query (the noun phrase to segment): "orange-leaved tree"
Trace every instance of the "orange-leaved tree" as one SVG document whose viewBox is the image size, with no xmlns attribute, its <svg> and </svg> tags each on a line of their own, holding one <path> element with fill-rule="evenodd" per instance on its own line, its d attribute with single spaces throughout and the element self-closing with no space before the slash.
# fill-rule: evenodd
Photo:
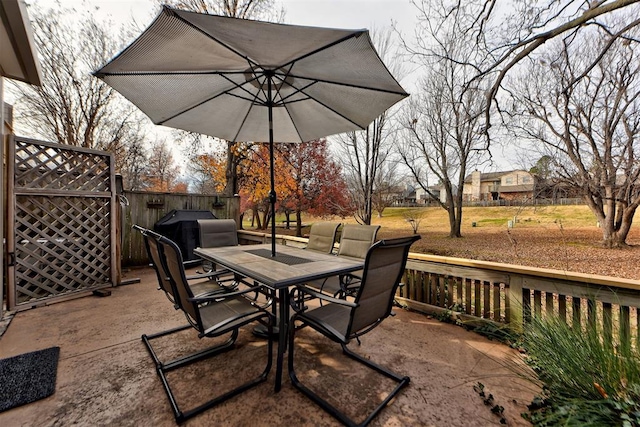
<svg viewBox="0 0 640 427">
<path fill-rule="evenodd" d="M 266 229 L 269 221 L 273 216 L 269 201 L 269 194 L 271 186 L 270 176 L 269 149 L 268 144 L 256 144 L 247 157 L 247 162 L 244 166 L 244 173 L 240 185 L 241 190 L 240 194 L 245 200 L 245 206 L 253 211 L 254 217 L 253 219 L 258 221 L 257 227 L 261 229 Z M 275 150 L 274 159 L 274 168 L 276 177 L 275 184 L 275 189 L 278 199 L 276 206 L 277 212 L 282 200 L 288 200 L 291 186 L 293 185 L 289 182 L 292 178 L 288 163 L 279 150 Z M 259 216 L 260 211 L 263 214 L 262 221 Z"/>
<path fill-rule="evenodd" d="M 277 182 L 286 189 L 280 197 L 280 208 L 287 216 L 287 226 L 291 212 L 296 214 L 296 235 L 301 236 L 302 221 L 301 216 L 302 212 L 308 212 L 317 216 L 329 216 L 338 215 L 343 217 L 351 213 L 351 206 L 348 196 L 348 191 L 339 166 L 333 161 L 325 138 L 317 141 L 313 141 L 296 144 L 278 144 L 277 149 L 278 154 L 275 158 L 282 158 L 285 162 L 283 173 L 276 167 Z"/>
</svg>

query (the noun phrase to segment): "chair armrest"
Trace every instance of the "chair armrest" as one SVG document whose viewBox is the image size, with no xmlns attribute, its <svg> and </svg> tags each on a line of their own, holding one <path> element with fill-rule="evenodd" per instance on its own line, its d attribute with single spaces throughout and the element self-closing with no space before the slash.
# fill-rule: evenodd
<svg viewBox="0 0 640 427">
<path fill-rule="evenodd" d="M 187 280 L 204 279 L 209 279 L 218 277 L 222 275 L 229 274 L 229 270 L 223 271 L 225 270 L 217 270 L 219 271 L 215 271 L 204 273 L 199 273 L 191 275 L 187 275 L 186 278 Z"/>
<path fill-rule="evenodd" d="M 211 294 L 196 296 L 192 298 L 188 298 L 189 301 L 199 304 L 209 302 L 213 302 L 230 298 L 242 295 L 247 293 L 254 292 L 258 292 L 262 287 L 262 285 L 260 285 L 249 288 L 232 292 Z"/>
<path fill-rule="evenodd" d="M 296 289 L 301 292 L 312 296 L 321 300 L 341 305 L 349 307 L 354 308 L 360 305 L 354 302 L 332 297 L 322 293 L 313 290 L 304 286 L 297 286 Z"/>
</svg>

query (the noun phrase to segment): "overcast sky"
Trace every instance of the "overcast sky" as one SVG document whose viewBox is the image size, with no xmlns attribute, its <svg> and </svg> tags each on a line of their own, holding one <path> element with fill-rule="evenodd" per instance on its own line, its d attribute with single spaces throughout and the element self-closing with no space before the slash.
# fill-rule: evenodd
<svg viewBox="0 0 640 427">
<path fill-rule="evenodd" d="M 410 39 L 413 34 L 416 21 L 416 9 L 409 0 L 278 0 L 280 4 L 284 6 L 286 14 L 285 22 L 289 24 L 352 29 L 382 29 L 390 26 L 393 21 L 406 38 Z M 135 21 L 142 30 L 148 26 L 157 13 L 156 4 L 153 0 L 62 0 L 63 6 L 81 9 L 87 7 L 97 7 L 96 16 L 103 16 L 112 20 L 117 25 L 127 25 Z M 46 7 L 58 7 L 55 0 L 26 0 L 30 3 L 34 2 Z M 405 79 L 400 82 L 410 94 L 414 89 L 411 82 Z M 182 167 L 184 163 L 183 156 L 178 156 Z M 498 158 L 503 157 L 497 149 L 495 154 Z M 417 72 L 410 75 L 416 76 Z"/>
<path fill-rule="evenodd" d="M 415 21 L 415 8 L 411 5 L 410 0 L 279 0 L 286 10 L 286 23 L 293 24 L 327 27 L 356 29 L 389 26 L 392 21 L 398 22 L 402 27 L 411 28 Z M 61 2 L 66 6 L 81 8 L 86 4 L 99 7 L 102 13 L 110 15 L 119 23 L 125 23 L 129 20 L 134 19 L 145 25 L 152 19 L 155 3 L 151 0 L 65 0 Z M 30 3 L 39 3 L 50 6 L 55 7 L 55 0 L 26 0 Z"/>
</svg>

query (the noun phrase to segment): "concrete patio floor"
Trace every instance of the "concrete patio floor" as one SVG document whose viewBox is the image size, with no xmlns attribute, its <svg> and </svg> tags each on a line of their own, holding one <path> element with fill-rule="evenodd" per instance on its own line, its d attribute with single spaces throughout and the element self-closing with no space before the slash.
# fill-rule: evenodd
<svg viewBox="0 0 640 427">
<path fill-rule="evenodd" d="M 0 426 L 175 426 L 171 409 L 152 362 L 140 338 L 143 333 L 148 334 L 185 324 L 184 316 L 174 308 L 158 289 L 154 271 L 146 268 L 127 271 L 125 278 L 140 278 L 142 282 L 110 289 L 113 295 L 106 297 L 90 296 L 17 313 L 0 341 L 0 359 L 53 346 L 61 347 L 55 393 L 48 398 L 0 413 Z M 417 313 L 396 309 L 397 315 L 384 321 L 381 326 L 363 337 L 361 347 L 354 343 L 350 347 L 375 361 L 411 378 L 411 382 L 370 425 L 375 426 L 482 426 L 501 425 L 500 420 L 472 387 L 479 382 L 494 396 L 494 404 L 503 406 L 507 425 L 529 425 L 520 415 L 535 393 L 533 387 L 504 366 L 517 357 L 514 350 L 456 326 L 440 322 Z M 310 330 L 302 330 L 296 341 L 296 368 L 301 378 L 359 422 L 380 400 L 380 394 L 391 390 L 391 382 L 341 356 L 340 347 Z M 340 424 L 292 387 L 285 370 L 282 389 L 278 394 L 273 391 L 275 364 L 268 381 L 184 423 L 189 426 L 334 426 Z M 179 405 L 204 402 L 210 394 L 262 371 L 266 355 L 266 340 L 255 337 L 247 327 L 241 332 L 235 350 L 170 373 L 169 380 L 176 392 Z M 160 357 L 165 360 L 190 349 L 211 345 L 214 340 L 197 338 L 195 331 L 187 330 L 156 341 Z"/>
</svg>

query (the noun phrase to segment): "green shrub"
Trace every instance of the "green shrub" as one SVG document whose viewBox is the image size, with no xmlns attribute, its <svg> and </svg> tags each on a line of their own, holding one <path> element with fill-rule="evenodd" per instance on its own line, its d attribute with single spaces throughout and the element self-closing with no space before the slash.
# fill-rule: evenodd
<svg viewBox="0 0 640 427">
<path fill-rule="evenodd" d="M 637 350 L 628 346 L 616 346 L 603 342 L 600 335 L 594 329 L 584 330 L 572 328 L 556 317 L 548 317 L 543 319 L 534 319 L 524 331 L 522 345 L 528 356 L 527 360 L 543 384 L 542 394 L 529 406 L 530 413 L 522 415 L 537 426 L 574 425 L 579 426 L 640 426 L 640 355 Z"/>
</svg>

